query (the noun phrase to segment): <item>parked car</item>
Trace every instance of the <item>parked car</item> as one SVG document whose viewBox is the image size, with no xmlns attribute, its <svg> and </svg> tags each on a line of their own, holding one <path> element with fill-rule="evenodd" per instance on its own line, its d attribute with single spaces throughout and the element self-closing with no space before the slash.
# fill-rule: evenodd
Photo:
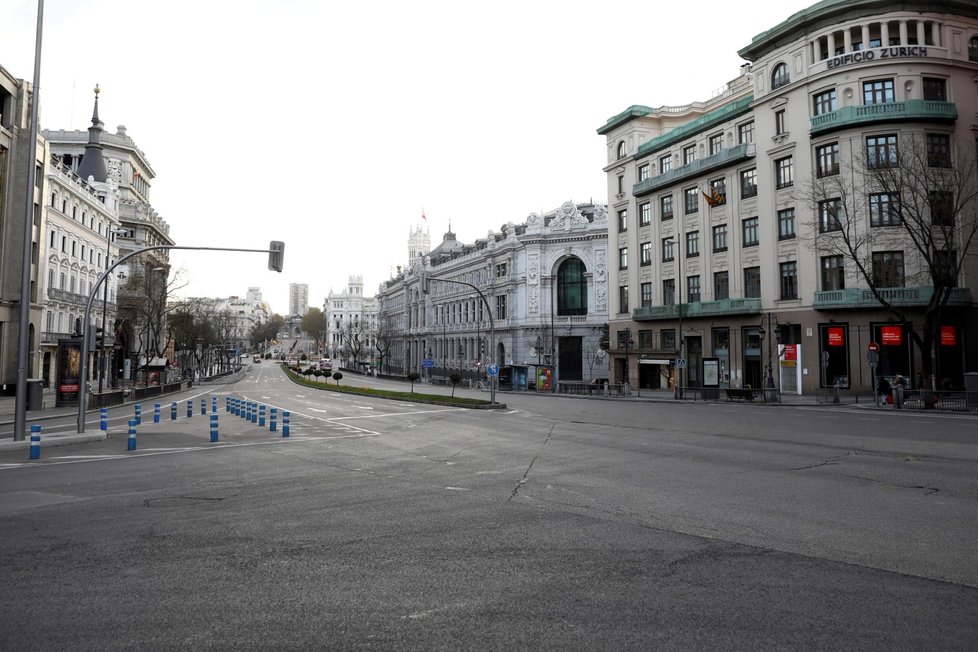
<svg viewBox="0 0 978 652">
<path fill-rule="evenodd" d="M 255 363 L 260 363 L 261 361 L 261 356 L 257 354 L 255 355 L 254 355 L 252 360 L 254 364 Z"/>
<path fill-rule="evenodd" d="M 333 367 L 331 359 L 325 358 L 319 361 L 319 369 L 323 371 L 332 371 Z"/>
</svg>

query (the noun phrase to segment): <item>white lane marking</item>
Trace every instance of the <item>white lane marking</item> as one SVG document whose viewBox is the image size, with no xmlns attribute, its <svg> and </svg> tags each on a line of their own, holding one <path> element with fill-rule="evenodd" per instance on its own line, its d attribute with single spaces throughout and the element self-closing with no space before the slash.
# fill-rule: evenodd
<svg viewBox="0 0 978 652">
<path fill-rule="evenodd" d="M 470 489 L 459 487 L 448 486 L 444 488 L 449 491 L 467 491 Z"/>
</svg>

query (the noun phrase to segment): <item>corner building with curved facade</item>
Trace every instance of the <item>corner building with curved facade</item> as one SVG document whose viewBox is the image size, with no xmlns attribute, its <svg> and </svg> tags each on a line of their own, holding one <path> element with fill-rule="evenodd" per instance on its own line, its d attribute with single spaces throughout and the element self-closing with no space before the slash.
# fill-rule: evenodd
<svg viewBox="0 0 978 652">
<path fill-rule="evenodd" d="M 812 393 L 827 386 L 866 392 L 873 385 L 868 348 L 879 348 L 876 375 L 904 374 L 916 388 L 927 350 L 915 344 L 934 285 L 926 261 L 901 225 L 901 197 L 854 181 L 858 172 L 910 163 L 911 144 L 926 153 L 915 161 L 922 167 L 950 167 L 951 155 L 959 153 L 974 166 L 978 128 L 978 3 L 957 1 L 897 4 L 875 0 L 827 0 L 814 5 L 755 37 L 739 54 L 747 60 L 737 77 L 712 99 L 679 107 L 631 106 L 597 130 L 607 138 L 609 210 L 610 290 L 611 372 L 614 380 L 652 389 L 672 387 L 684 359 L 684 386 L 703 386 L 703 360 L 716 358 L 720 387 L 773 386 L 785 393 Z M 974 330 L 975 247 L 966 237 L 973 229 L 976 210 L 973 196 L 960 207 L 948 256 L 960 262 L 935 339 L 935 378 L 941 386 L 959 388 L 966 372 L 978 371 Z M 859 256 L 840 255 L 841 223 L 859 245 Z M 903 312 L 903 320 L 883 308 L 858 266 L 864 265 L 883 299 Z"/>
</svg>

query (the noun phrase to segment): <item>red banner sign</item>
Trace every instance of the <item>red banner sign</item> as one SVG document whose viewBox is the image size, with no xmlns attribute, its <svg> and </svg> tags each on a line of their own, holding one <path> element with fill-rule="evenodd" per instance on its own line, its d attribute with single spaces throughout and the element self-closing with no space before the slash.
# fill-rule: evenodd
<svg viewBox="0 0 978 652">
<path fill-rule="evenodd" d="M 838 346 L 840 347 L 845 345 L 845 330 L 841 327 L 830 327 L 827 329 L 828 339 L 828 346 Z"/>
<path fill-rule="evenodd" d="M 953 326 L 940 326 L 940 344 L 943 346 L 957 346 L 958 342 L 957 337 L 957 329 Z"/>
<path fill-rule="evenodd" d="M 881 341 L 884 346 L 897 346 L 902 345 L 903 341 L 902 332 L 902 327 L 898 325 L 894 326 L 881 326 Z"/>
<path fill-rule="evenodd" d="M 784 360 L 789 361 L 797 361 L 797 345 L 793 344 L 785 344 L 784 347 Z"/>
</svg>

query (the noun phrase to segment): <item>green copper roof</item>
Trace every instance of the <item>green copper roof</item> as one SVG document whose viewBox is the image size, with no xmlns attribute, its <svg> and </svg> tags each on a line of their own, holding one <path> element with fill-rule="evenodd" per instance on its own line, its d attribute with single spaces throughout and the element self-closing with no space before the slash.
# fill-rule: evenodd
<svg viewBox="0 0 978 652">
<path fill-rule="evenodd" d="M 635 154 L 636 159 L 652 154 L 686 138 L 750 111 L 750 104 L 754 97 L 750 95 L 729 103 L 715 110 L 705 114 L 661 136 L 654 138 L 639 146 Z"/>
<path fill-rule="evenodd" d="M 600 128 L 596 131 L 600 135 L 604 135 L 620 125 L 625 123 L 636 117 L 645 116 L 652 113 L 653 109 L 649 107 L 641 105 L 632 105 L 623 112 L 611 118 Z"/>
</svg>

